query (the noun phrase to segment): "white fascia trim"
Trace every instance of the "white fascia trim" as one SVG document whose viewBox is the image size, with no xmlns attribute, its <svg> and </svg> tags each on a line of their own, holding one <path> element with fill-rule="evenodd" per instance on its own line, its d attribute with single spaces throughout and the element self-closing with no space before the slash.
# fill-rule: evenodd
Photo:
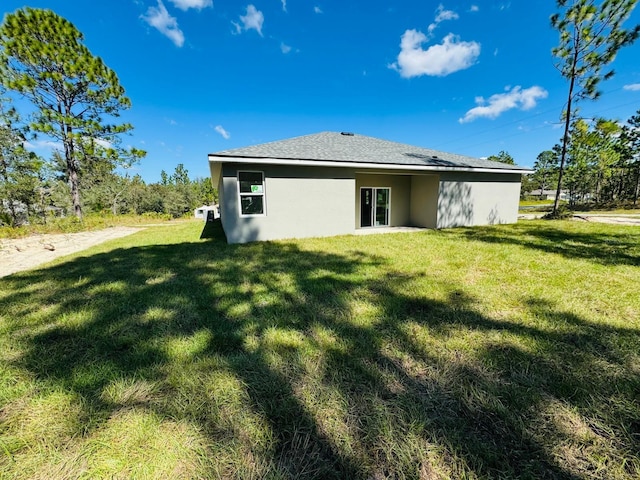
<svg viewBox="0 0 640 480">
<path fill-rule="evenodd" d="M 312 160 L 290 159 L 265 158 L 229 157 L 222 157 L 214 155 L 209 155 L 209 162 L 232 163 L 244 163 L 274 165 L 302 166 L 323 167 L 352 168 L 380 169 L 385 170 L 406 170 L 429 171 L 445 171 L 466 172 L 489 173 L 507 173 L 526 174 L 533 173 L 533 170 L 500 169 L 465 167 L 426 166 L 414 165 L 386 164 L 373 163 Z"/>
</svg>

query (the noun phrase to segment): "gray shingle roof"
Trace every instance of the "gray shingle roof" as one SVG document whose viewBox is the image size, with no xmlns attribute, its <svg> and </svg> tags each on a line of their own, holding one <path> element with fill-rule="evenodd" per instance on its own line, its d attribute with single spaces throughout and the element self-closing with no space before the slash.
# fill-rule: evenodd
<svg viewBox="0 0 640 480">
<path fill-rule="evenodd" d="M 371 163 L 385 165 L 427 166 L 459 168 L 477 168 L 503 170 L 519 170 L 528 171 L 528 168 L 511 165 L 419 147 L 399 143 L 356 134 L 344 134 L 336 132 L 323 132 L 319 133 L 241 148 L 220 151 L 210 155 L 221 157 L 266 158 L 319 161 L 328 161 L 362 163 Z"/>
</svg>

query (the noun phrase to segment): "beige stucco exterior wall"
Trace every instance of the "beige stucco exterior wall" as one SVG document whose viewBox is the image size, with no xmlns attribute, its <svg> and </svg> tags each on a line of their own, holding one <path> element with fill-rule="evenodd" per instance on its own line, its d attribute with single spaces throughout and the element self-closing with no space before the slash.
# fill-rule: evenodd
<svg viewBox="0 0 640 480">
<path fill-rule="evenodd" d="M 360 191 L 361 187 L 387 187 L 391 189 L 390 206 L 390 226 L 404 226 L 409 225 L 410 219 L 411 191 L 411 176 L 407 175 L 394 175 L 386 172 L 380 174 L 356 173 L 355 204 L 355 224 L 356 228 L 360 228 L 361 221 L 360 216 Z"/>
<path fill-rule="evenodd" d="M 433 228 L 437 228 L 437 212 L 439 185 L 439 175 L 415 175 L 411 177 L 410 224 L 418 227 Z"/>
<path fill-rule="evenodd" d="M 216 175 L 212 166 L 212 176 L 220 178 L 219 188 L 221 220 L 229 243 L 244 243 L 248 241 L 328 236 L 354 233 L 355 229 L 360 227 L 360 187 L 391 187 L 391 226 L 419 226 L 429 228 L 443 228 L 517 222 L 521 174 L 473 173 L 400 171 L 396 174 L 375 170 L 358 172 L 350 168 L 336 168 L 225 163 L 218 165 L 222 174 Z M 237 178 L 238 170 L 263 171 L 265 176 L 265 195 L 266 215 L 240 217 Z"/>
<path fill-rule="evenodd" d="M 221 201 L 221 220 L 229 243 L 243 243 L 251 241 L 340 235 L 354 232 L 353 212 L 356 208 L 353 193 L 355 189 L 355 176 L 352 170 L 326 168 L 225 164 L 222 171 L 222 182 L 221 195 L 224 190 L 224 202 Z M 265 178 L 265 197 L 266 215 L 260 216 L 240 217 L 237 179 L 237 171 L 263 171 Z"/>
<path fill-rule="evenodd" d="M 517 222 L 521 175 L 517 174 L 467 173 L 443 173 L 440 178 L 437 220 L 437 228 L 512 223 Z"/>
</svg>

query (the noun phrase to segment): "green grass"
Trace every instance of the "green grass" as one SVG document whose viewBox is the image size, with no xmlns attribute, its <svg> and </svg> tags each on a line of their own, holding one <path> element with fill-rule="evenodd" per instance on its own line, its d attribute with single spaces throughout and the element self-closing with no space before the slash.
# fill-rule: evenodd
<svg viewBox="0 0 640 480">
<path fill-rule="evenodd" d="M 543 207 L 552 206 L 553 204 L 553 200 L 520 200 L 519 202 L 519 206 L 521 207 L 525 206 L 526 207 Z"/>
<path fill-rule="evenodd" d="M 225 245 L 218 230 L 201 240 L 201 222 L 149 229 L 36 270 L 0 279 L 0 478 L 359 478 L 474 479 L 478 478 L 633 479 L 640 477 L 640 228 L 601 224 L 533 221 L 516 225 L 403 234 Z"/>
<path fill-rule="evenodd" d="M 127 214 L 114 215 L 110 213 L 103 213 L 97 214 L 91 214 L 85 215 L 81 221 L 74 216 L 62 217 L 60 218 L 56 217 L 47 219 L 47 223 L 40 223 L 36 222 L 26 225 L 14 227 L 4 226 L 0 226 L 0 239 L 5 238 L 20 238 L 35 234 L 64 233 L 72 233 L 86 231 L 97 230 L 117 226 L 142 226 L 149 224 L 165 223 L 169 221 L 176 222 L 184 221 L 186 219 L 180 219 L 172 220 L 168 214 L 149 213 L 141 215 Z M 193 219 L 188 214 L 187 219 Z"/>
</svg>

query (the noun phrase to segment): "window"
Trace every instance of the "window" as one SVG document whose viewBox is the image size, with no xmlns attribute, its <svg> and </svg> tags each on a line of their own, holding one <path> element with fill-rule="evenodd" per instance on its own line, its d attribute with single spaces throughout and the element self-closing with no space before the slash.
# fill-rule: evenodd
<svg viewBox="0 0 640 480">
<path fill-rule="evenodd" d="M 263 172 L 249 171 L 238 171 L 238 185 L 240 205 L 240 216 L 265 215 L 265 199 L 264 176 Z"/>
</svg>

